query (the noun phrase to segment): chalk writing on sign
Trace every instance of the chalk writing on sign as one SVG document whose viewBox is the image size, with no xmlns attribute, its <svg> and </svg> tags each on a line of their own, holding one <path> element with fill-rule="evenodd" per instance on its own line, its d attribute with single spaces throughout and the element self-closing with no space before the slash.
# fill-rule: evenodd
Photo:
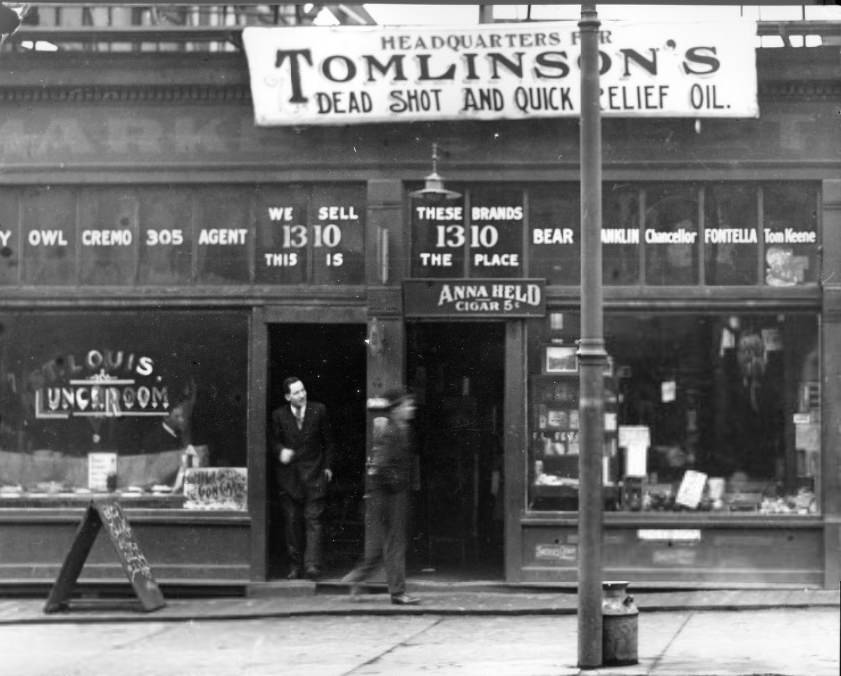
<svg viewBox="0 0 841 676">
<path fill-rule="evenodd" d="M 127 574 L 133 585 L 137 582 L 136 578 L 140 577 L 146 584 L 155 584 L 151 578 L 151 568 L 135 539 L 131 528 L 127 521 L 121 508 L 118 503 L 101 504 L 98 511 L 105 527 L 120 556 Z"/>
<path fill-rule="evenodd" d="M 74 587 L 88 555 L 100 530 L 104 526 L 121 562 L 122 567 L 139 599 L 144 610 L 151 611 L 164 606 L 165 602 L 160 589 L 152 576 L 149 564 L 142 552 L 119 504 L 112 501 L 95 501 L 90 503 L 81 522 L 44 608 L 44 612 L 53 612 L 67 607 Z"/>
</svg>

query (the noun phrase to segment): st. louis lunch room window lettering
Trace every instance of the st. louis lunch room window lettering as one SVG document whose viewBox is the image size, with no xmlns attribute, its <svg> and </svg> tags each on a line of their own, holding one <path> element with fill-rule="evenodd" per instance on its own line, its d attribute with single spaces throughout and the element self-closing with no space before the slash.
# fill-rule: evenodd
<svg viewBox="0 0 841 676">
<path fill-rule="evenodd" d="M 0 321 L 0 498 L 18 500 L 82 496 L 97 492 L 119 492 L 125 499 L 156 500 L 166 506 L 181 507 L 184 470 L 194 467 L 242 467 L 246 466 L 245 429 L 246 422 L 247 316 L 236 312 L 109 312 L 105 314 L 85 311 L 77 313 L 6 313 Z"/>
</svg>

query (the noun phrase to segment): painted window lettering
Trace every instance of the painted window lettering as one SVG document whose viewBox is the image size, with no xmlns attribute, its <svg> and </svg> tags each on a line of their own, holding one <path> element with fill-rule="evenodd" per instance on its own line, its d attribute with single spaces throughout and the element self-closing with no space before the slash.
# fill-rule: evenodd
<svg viewBox="0 0 841 676">
<path fill-rule="evenodd" d="M 27 236 L 28 243 L 32 246 L 60 246 L 64 247 L 68 246 L 68 242 L 63 230 L 30 230 Z"/>
<path fill-rule="evenodd" d="M 570 228 L 535 228 L 532 232 L 532 244 L 574 244 L 574 231 Z"/>
<path fill-rule="evenodd" d="M 82 231 L 81 240 L 83 246 L 130 246 L 133 241 L 133 236 L 132 231 L 128 229 L 114 230 L 96 230 L 86 229 Z"/>
<path fill-rule="evenodd" d="M 199 245 L 244 245 L 246 242 L 247 228 L 232 229 L 222 228 L 203 228 L 200 233 L 198 241 Z"/>
<path fill-rule="evenodd" d="M 155 361 L 149 356 L 121 350 L 103 349 L 91 349 L 82 356 L 69 354 L 43 364 L 38 370 L 34 380 L 44 384 L 35 391 L 35 414 L 37 418 L 68 418 L 76 415 L 131 416 L 166 415 L 170 402 L 166 384 L 137 381 L 138 377 L 147 378 L 154 375 Z"/>
<path fill-rule="evenodd" d="M 177 246 L 184 243 L 183 231 L 180 229 L 147 229 L 145 244 L 148 246 L 156 246 L 160 245 L 164 246 L 171 245 Z"/>
</svg>

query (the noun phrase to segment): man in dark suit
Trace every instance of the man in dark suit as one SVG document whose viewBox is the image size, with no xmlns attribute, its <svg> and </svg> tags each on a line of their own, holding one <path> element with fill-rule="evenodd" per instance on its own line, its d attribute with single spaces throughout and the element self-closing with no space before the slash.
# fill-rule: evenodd
<svg viewBox="0 0 841 676">
<path fill-rule="evenodd" d="M 271 446 L 275 462 L 276 477 L 284 519 L 285 535 L 290 568 L 288 579 L 301 578 L 302 563 L 306 577 L 316 579 L 321 573 L 322 517 L 325 507 L 326 485 L 331 480 L 334 446 L 326 407 L 320 403 L 308 400 L 305 386 L 298 377 L 289 377 L 283 381 L 283 390 L 287 404 L 273 411 Z"/>
<path fill-rule="evenodd" d="M 174 406 L 167 416 L 153 426 L 151 430 L 145 435 L 142 441 L 142 452 L 147 453 L 158 453 L 166 451 L 184 449 L 187 444 L 184 438 L 184 432 L 186 428 L 186 419 L 184 407 L 179 404 Z"/>
</svg>

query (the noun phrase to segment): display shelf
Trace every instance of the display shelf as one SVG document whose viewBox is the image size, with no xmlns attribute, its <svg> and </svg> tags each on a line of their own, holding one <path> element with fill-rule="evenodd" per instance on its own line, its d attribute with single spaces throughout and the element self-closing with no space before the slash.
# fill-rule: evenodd
<svg viewBox="0 0 841 676">
<path fill-rule="evenodd" d="M 580 448 L 579 398 L 580 394 L 579 374 L 575 372 L 530 376 L 531 458 L 529 476 L 533 498 L 577 496 L 578 463 Z M 604 391 L 604 437 L 605 481 L 609 484 L 615 480 L 617 449 L 616 395 L 612 379 L 606 376 Z"/>
</svg>

